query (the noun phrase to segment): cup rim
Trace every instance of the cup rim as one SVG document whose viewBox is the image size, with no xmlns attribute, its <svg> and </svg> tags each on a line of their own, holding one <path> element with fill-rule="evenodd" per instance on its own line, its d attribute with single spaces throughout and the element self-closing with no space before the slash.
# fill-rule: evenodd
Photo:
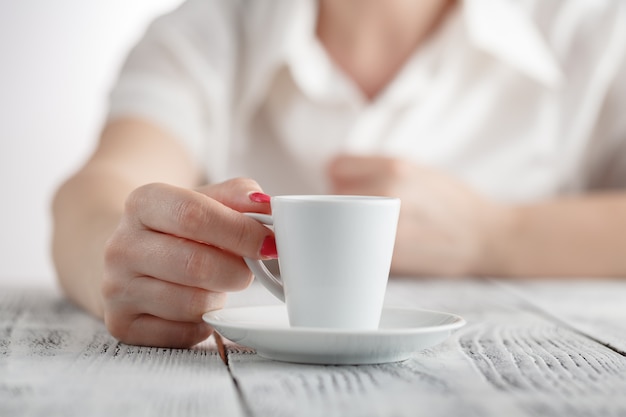
<svg viewBox="0 0 626 417">
<path fill-rule="evenodd" d="M 343 203 L 356 202 L 383 203 L 398 202 L 401 200 L 397 197 L 381 196 L 357 195 L 323 194 L 297 195 L 299 194 L 294 194 L 290 195 L 279 195 L 270 197 L 273 200 L 277 200 L 293 202 L 312 203 Z"/>
</svg>

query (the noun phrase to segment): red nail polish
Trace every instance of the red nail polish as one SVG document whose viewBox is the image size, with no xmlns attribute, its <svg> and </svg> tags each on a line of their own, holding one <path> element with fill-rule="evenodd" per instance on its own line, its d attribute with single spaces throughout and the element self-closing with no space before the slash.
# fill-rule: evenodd
<svg viewBox="0 0 626 417">
<path fill-rule="evenodd" d="M 253 192 L 249 194 L 249 198 L 252 202 L 261 203 L 270 203 L 271 199 L 272 198 L 268 195 L 260 192 Z"/>
<path fill-rule="evenodd" d="M 260 252 L 261 257 L 268 259 L 276 259 L 278 256 L 275 238 L 270 235 L 265 238 L 261 247 Z"/>
</svg>

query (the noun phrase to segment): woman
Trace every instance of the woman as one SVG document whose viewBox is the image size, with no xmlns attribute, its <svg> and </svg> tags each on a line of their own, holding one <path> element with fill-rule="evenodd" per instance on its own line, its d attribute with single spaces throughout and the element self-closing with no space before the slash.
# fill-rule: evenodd
<svg viewBox="0 0 626 417">
<path fill-rule="evenodd" d="M 240 212 L 269 212 L 269 194 L 319 193 L 391 195 L 402 198 L 402 209 L 392 269 L 395 274 L 473 276 L 626 276 L 626 192 L 626 123 L 619 110 L 626 104 L 626 29 L 623 2 L 509 0 L 500 2 L 429 0 L 264 1 L 248 2 L 190 0 L 172 13 L 157 20 L 130 55 L 111 96 L 111 113 L 92 158 L 58 190 L 54 203 L 55 226 L 53 252 L 59 278 L 69 297 L 97 316 L 103 317 L 111 333 L 123 342 L 156 346 L 191 346 L 207 338 L 212 329 L 201 321 L 201 313 L 222 307 L 227 292 L 245 288 L 253 279 L 241 256 L 269 259 L 277 257 L 272 233 Z"/>
</svg>

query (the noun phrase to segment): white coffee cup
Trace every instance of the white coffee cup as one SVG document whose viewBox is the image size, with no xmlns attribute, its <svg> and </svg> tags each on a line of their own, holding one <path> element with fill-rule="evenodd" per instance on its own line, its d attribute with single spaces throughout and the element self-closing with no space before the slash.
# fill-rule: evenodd
<svg viewBox="0 0 626 417">
<path fill-rule="evenodd" d="M 395 198 L 361 196 L 316 195 L 273 196 L 271 200 L 272 216 L 249 212 L 245 214 L 267 225 L 273 225 L 277 247 L 280 278 L 273 276 L 261 261 L 245 258 L 246 263 L 259 281 L 275 296 L 286 303 L 290 325 L 300 327 L 315 327 L 349 329 L 376 329 L 379 324 L 391 262 L 400 208 L 400 200 Z"/>
</svg>

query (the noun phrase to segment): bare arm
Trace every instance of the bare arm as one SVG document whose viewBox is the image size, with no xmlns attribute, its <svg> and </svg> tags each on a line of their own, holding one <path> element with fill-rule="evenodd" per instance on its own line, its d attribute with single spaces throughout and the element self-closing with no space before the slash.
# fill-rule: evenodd
<svg viewBox="0 0 626 417">
<path fill-rule="evenodd" d="M 336 193 L 391 195 L 402 197 L 402 209 L 392 268 L 396 273 L 419 275 L 576 277 L 626 277 L 626 192 L 590 194 L 567 198 L 562 197 L 526 205 L 503 205 L 489 200 L 464 184 L 439 172 L 400 160 L 389 158 L 340 156 L 330 167 L 329 172 Z"/>
<path fill-rule="evenodd" d="M 123 213 L 126 199 L 135 188 L 150 182 L 161 182 L 179 185 L 183 187 L 192 187 L 198 184 L 199 174 L 179 143 L 167 133 L 150 123 L 134 119 L 126 119 L 113 122 L 104 129 L 99 145 L 90 160 L 58 189 L 53 202 L 54 231 L 53 236 L 53 258 L 61 285 L 72 300 L 102 318 L 103 313 L 100 285 L 103 269 L 103 256 L 105 243 L 117 226 Z"/>
<path fill-rule="evenodd" d="M 575 276 L 626 277 L 626 257 L 624 253 L 626 246 L 626 193 L 621 192 L 602 194 L 589 194 L 579 197 L 561 198 L 530 205 L 505 208 L 508 213 L 508 220 L 500 230 L 499 248 L 494 248 L 494 262 L 486 269 L 496 275 L 529 276 L 545 276 L 560 277 Z"/>
</svg>

